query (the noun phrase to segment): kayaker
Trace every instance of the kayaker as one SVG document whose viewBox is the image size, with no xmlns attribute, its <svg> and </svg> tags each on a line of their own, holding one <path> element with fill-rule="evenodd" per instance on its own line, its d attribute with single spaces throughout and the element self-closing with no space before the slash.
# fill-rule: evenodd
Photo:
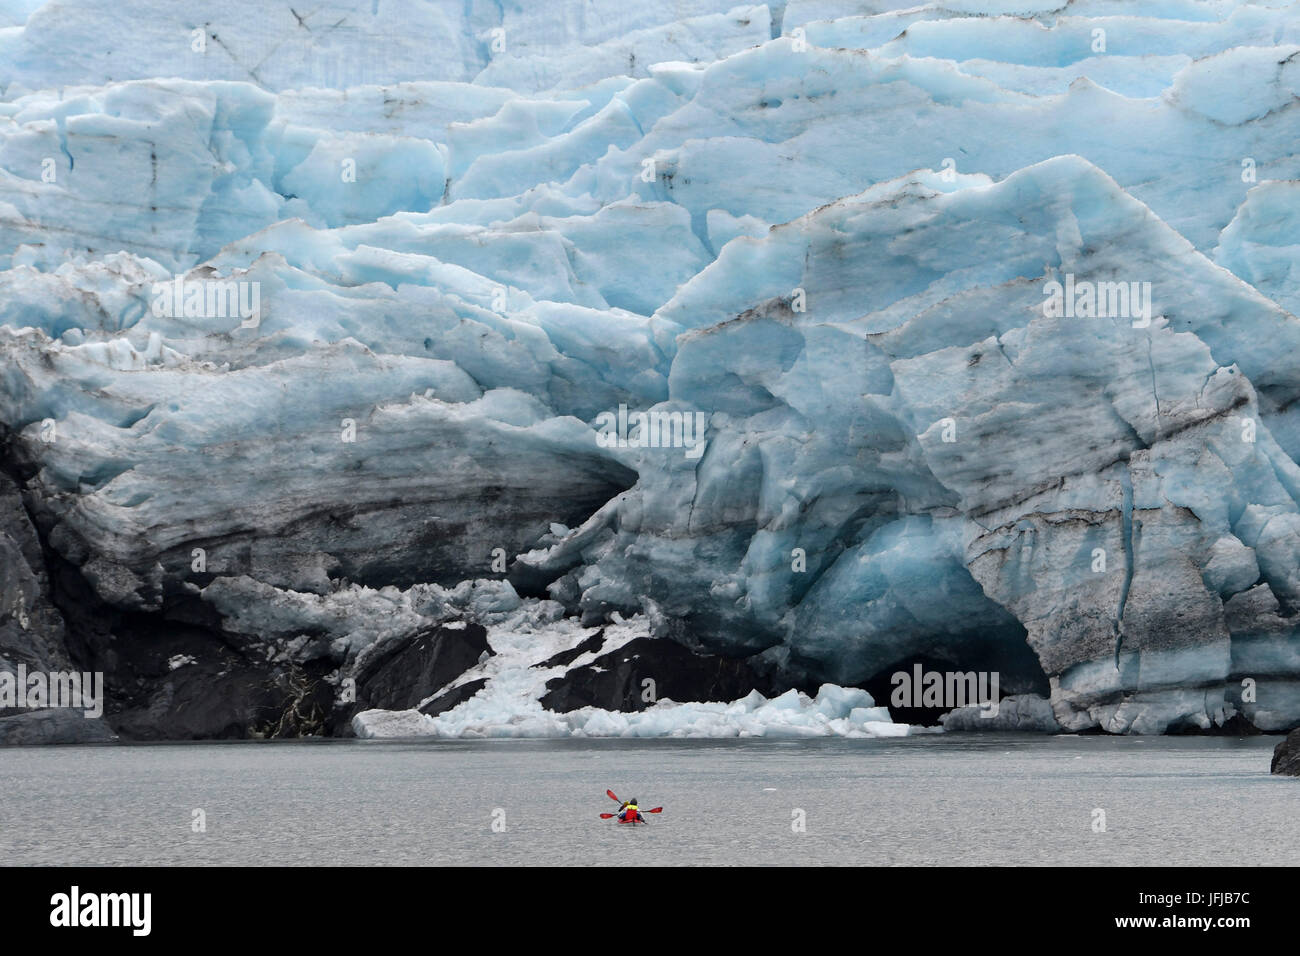
<svg viewBox="0 0 1300 956">
<path fill-rule="evenodd" d="M 629 812 L 631 815 L 630 819 L 634 822 L 644 822 L 644 818 L 640 815 L 636 799 L 635 797 L 629 801 L 624 802 L 620 807 L 618 818 L 620 822 L 626 822 Z"/>
</svg>

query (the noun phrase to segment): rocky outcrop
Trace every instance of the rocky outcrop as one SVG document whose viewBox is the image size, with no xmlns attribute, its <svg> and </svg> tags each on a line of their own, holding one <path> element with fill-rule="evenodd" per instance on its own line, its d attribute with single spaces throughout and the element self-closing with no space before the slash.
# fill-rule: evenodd
<svg viewBox="0 0 1300 956">
<path fill-rule="evenodd" d="M 253 636 L 228 629 L 214 611 L 187 591 L 165 593 L 158 610 L 125 609 L 103 601 L 78 568 L 54 554 L 47 554 L 51 575 L 51 595 L 65 615 L 69 653 L 81 670 L 104 674 L 106 720 L 123 739 L 157 740 L 286 737 L 325 733 L 335 691 L 327 679 L 339 666 L 331 657 L 327 641 L 299 631 L 292 655 Z"/>
<path fill-rule="evenodd" d="M 1275 747 L 1271 764 L 1271 773 L 1280 775 L 1300 777 L 1300 728 L 1293 731 Z"/>
<path fill-rule="evenodd" d="M 17 483 L 8 475 L 0 471 L 0 669 L 11 674 L 64 673 L 76 670 L 66 647 L 67 633 L 64 618 L 51 601 L 50 584 L 40 540 L 27 514 Z M 84 709 L 53 707 L 38 709 L 0 706 L 0 745 L 25 745 L 104 742 L 114 739 L 113 731 L 101 717 L 87 717 Z"/>
<path fill-rule="evenodd" d="M 409 636 L 377 646 L 358 665 L 356 673 L 357 709 L 403 710 L 418 707 L 424 699 L 432 695 L 493 652 L 488 642 L 486 629 L 478 624 L 466 622 L 450 622 L 423 629 Z"/>
<path fill-rule="evenodd" d="M 636 638 L 619 648 L 547 682 L 545 696 L 541 698 L 542 707 L 562 714 L 584 707 L 595 707 L 616 711 L 641 711 L 663 698 L 679 702 L 732 701 L 745 697 L 755 690 L 767 696 L 772 696 L 772 683 L 744 660 L 698 654 L 669 639 Z"/>
<path fill-rule="evenodd" d="M 108 743 L 118 739 L 107 722 L 100 718 L 89 718 L 80 710 L 58 708 L 31 711 L 7 717 L 0 717 L 0 745 L 21 746 L 63 744 Z"/>
<path fill-rule="evenodd" d="M 51 602 L 49 584 L 40 540 L 26 512 L 18 486 L 10 476 L 0 471 L 0 666 L 11 670 L 17 663 L 26 663 L 31 670 L 48 671 L 69 670 L 71 665 L 66 646 L 66 631 L 63 617 Z"/>
<path fill-rule="evenodd" d="M 597 653 L 602 647 L 605 640 L 605 633 L 603 629 L 581 642 L 574 647 L 557 653 L 533 666 L 544 669 L 569 665 L 584 653 Z"/>
<path fill-rule="evenodd" d="M 458 685 L 439 695 L 428 703 L 418 708 L 421 713 L 431 717 L 436 716 L 452 709 L 461 703 L 472 698 L 487 685 L 487 678 L 478 678 Z"/>
<path fill-rule="evenodd" d="M 126 696 L 108 717 L 122 738 L 141 740 L 232 739 L 323 735 L 333 704 L 333 689 L 320 675 L 296 666 L 260 662 L 217 642 L 206 642 L 195 654 L 174 656 L 169 662 L 157 656 L 149 667 L 134 659 L 128 672 L 115 672 L 115 681 L 121 681 L 126 673 L 134 674 L 144 694 Z"/>
</svg>

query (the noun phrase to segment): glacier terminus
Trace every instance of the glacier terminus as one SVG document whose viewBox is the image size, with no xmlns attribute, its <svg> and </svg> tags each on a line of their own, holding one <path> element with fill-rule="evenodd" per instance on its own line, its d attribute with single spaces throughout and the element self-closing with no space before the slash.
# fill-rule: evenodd
<svg viewBox="0 0 1300 956">
<path fill-rule="evenodd" d="M 885 736 L 987 729 L 1116 734 L 1284 732 L 1300 727 L 1300 20 L 1295 2 L 1234 0 L 675 1 L 327 2 L 308 10 L 276 0 L 10 0 L 0 4 L 0 671 L 103 674 L 103 716 L 0 704 L 0 743 L 267 737 Z"/>
</svg>

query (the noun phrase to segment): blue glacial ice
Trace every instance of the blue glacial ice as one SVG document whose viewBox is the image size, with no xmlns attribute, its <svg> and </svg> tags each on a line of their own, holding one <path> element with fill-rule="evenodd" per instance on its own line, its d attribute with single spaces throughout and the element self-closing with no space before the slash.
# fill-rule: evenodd
<svg viewBox="0 0 1300 956">
<path fill-rule="evenodd" d="M 329 662 L 329 682 L 344 682 L 371 645 L 456 616 L 482 621 L 513 654 L 480 666 L 487 689 L 446 715 L 370 711 L 354 722 L 363 735 L 889 734 L 903 731 L 863 688 L 912 659 L 1017 672 L 1049 701 L 1017 696 L 1015 722 L 1136 733 L 1215 728 L 1238 714 L 1266 731 L 1300 725 L 1300 155 L 1300 22 L 1294 3 L 1200 0 L 907 3 L 792 0 L 788 3 L 327 4 L 306 15 L 278 1 L 15 0 L 0 6 L 0 390 L 5 462 L 47 547 L 112 612 L 196 624 L 277 660 Z M 663 703 L 637 714 L 544 711 L 536 663 L 605 626 L 752 659 L 809 695 L 719 703 Z M 601 442 L 601 416 L 623 416 L 622 441 Z M 681 425 L 700 415 L 702 441 L 679 442 Z"/>
</svg>

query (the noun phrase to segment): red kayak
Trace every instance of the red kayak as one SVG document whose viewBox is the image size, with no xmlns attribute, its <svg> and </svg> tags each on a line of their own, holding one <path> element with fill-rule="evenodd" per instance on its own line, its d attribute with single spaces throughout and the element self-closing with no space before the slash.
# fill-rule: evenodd
<svg viewBox="0 0 1300 956">
<path fill-rule="evenodd" d="M 635 801 L 622 802 L 610 789 L 605 792 L 609 797 L 622 805 L 617 813 L 602 813 L 598 815 L 603 819 L 615 818 L 620 825 L 644 825 L 648 822 L 638 808 L 628 806 Z M 662 813 L 663 806 L 648 809 L 645 813 Z"/>
</svg>

